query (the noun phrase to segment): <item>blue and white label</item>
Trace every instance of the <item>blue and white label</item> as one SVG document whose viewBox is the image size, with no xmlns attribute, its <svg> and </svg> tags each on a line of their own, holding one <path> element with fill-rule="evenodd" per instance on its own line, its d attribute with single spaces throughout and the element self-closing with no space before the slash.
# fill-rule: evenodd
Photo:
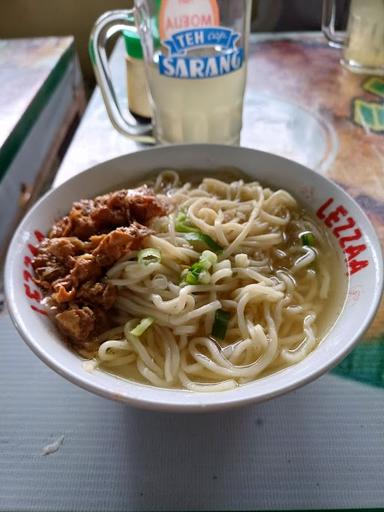
<svg viewBox="0 0 384 512">
<path fill-rule="evenodd" d="M 168 77 L 184 79 L 196 79 L 209 78 L 223 75 L 240 69 L 244 60 L 244 50 L 235 45 L 241 35 L 231 29 L 219 27 L 210 27 L 206 28 L 191 29 L 180 31 L 174 34 L 168 39 L 162 42 L 168 48 L 169 52 L 168 56 L 159 55 L 159 73 Z M 205 48 L 219 48 L 217 55 L 201 56 L 188 56 L 188 51 Z"/>
</svg>

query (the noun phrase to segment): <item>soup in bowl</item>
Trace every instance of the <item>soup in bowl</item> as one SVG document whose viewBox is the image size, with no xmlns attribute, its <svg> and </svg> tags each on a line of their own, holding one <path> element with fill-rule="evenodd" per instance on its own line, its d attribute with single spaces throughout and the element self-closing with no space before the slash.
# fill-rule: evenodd
<svg viewBox="0 0 384 512">
<path fill-rule="evenodd" d="M 6 271 L 6 290 L 11 314 L 17 327 L 32 349 L 51 367 L 74 382 L 101 395 L 145 407 L 173 410 L 203 410 L 228 407 L 270 398 L 301 385 L 332 367 L 352 348 L 372 319 L 381 295 L 382 269 L 379 243 L 371 225 L 357 204 L 335 184 L 294 162 L 253 150 L 209 145 L 158 148 L 129 155 L 96 166 L 48 193 L 23 220 L 10 247 Z"/>
</svg>

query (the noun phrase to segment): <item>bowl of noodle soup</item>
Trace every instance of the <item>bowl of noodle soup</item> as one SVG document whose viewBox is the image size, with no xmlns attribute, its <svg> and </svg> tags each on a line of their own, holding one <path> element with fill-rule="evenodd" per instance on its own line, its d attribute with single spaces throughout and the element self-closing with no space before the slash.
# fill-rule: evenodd
<svg viewBox="0 0 384 512">
<path fill-rule="evenodd" d="M 105 162 L 79 174 L 45 195 L 29 212 L 14 235 L 6 262 L 6 295 L 12 320 L 31 349 L 50 367 L 77 385 L 103 396 L 142 407 L 160 410 L 193 411 L 221 409 L 272 398 L 309 382 L 337 364 L 352 349 L 374 317 L 382 292 L 382 260 L 380 245 L 372 225 L 357 203 L 337 185 L 295 162 L 251 149 L 211 145 L 187 145 L 149 149 Z"/>
</svg>

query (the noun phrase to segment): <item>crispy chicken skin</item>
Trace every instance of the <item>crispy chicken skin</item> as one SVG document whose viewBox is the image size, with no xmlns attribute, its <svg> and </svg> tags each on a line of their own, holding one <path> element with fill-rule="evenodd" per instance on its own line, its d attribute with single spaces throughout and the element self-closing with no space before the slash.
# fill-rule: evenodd
<svg viewBox="0 0 384 512">
<path fill-rule="evenodd" d="M 110 325 L 107 313 L 113 306 L 117 296 L 117 288 L 104 280 L 105 273 L 113 265 L 132 250 L 140 248 L 143 239 L 152 232 L 147 225 L 153 218 L 164 215 L 168 212 L 168 206 L 164 200 L 157 197 L 150 188 L 144 186 L 136 189 L 118 191 L 99 196 L 94 199 L 85 199 L 74 203 L 69 213 L 54 224 L 48 235 L 39 245 L 38 252 L 33 261 L 35 283 L 43 289 L 50 305 L 55 312 L 55 321 L 59 329 L 79 352 L 90 354 L 96 348 L 91 340 Z"/>
<path fill-rule="evenodd" d="M 111 230 L 118 227 L 128 226 L 135 220 L 143 224 L 147 224 L 152 218 L 166 214 L 167 209 L 166 206 L 147 186 L 143 186 L 137 189 L 122 190 L 96 197 L 95 199 L 85 199 L 74 203 L 68 215 L 56 222 L 49 234 L 49 238 L 74 236 L 82 240 L 87 240 L 90 236 Z"/>
</svg>

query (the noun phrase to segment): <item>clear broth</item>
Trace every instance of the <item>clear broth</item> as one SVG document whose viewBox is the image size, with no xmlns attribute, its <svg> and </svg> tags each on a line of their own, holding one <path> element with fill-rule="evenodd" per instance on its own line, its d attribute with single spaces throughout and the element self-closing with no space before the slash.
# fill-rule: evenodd
<svg viewBox="0 0 384 512">
<path fill-rule="evenodd" d="M 346 300 L 349 282 L 347 271 L 342 253 L 325 228 L 304 208 L 300 207 L 300 210 L 305 212 L 306 217 L 310 218 L 322 233 L 326 241 L 326 251 L 322 251 L 319 255 L 319 259 L 326 265 L 330 272 L 330 292 L 322 310 L 316 319 L 317 342 L 315 350 L 332 329 L 343 309 Z M 238 170 L 229 168 L 217 170 L 209 174 L 204 170 L 182 171 L 182 183 L 189 182 L 196 185 L 205 177 L 211 177 L 227 182 L 238 180 L 250 181 L 250 177 Z M 137 369 L 135 363 L 123 367 L 109 368 L 103 364 L 99 365 L 100 370 L 122 379 L 134 381 L 147 386 L 154 387 L 143 378 Z M 279 372 L 290 366 L 290 364 L 280 364 L 272 363 L 267 369 L 256 377 L 253 382 L 273 373 Z M 152 184 L 159 171 L 153 171 L 145 176 L 140 182 L 126 183 L 121 187 L 135 187 L 144 184 Z M 185 389 L 180 386 L 169 386 L 175 389 Z M 263 188 L 270 185 L 262 183 Z"/>
</svg>

